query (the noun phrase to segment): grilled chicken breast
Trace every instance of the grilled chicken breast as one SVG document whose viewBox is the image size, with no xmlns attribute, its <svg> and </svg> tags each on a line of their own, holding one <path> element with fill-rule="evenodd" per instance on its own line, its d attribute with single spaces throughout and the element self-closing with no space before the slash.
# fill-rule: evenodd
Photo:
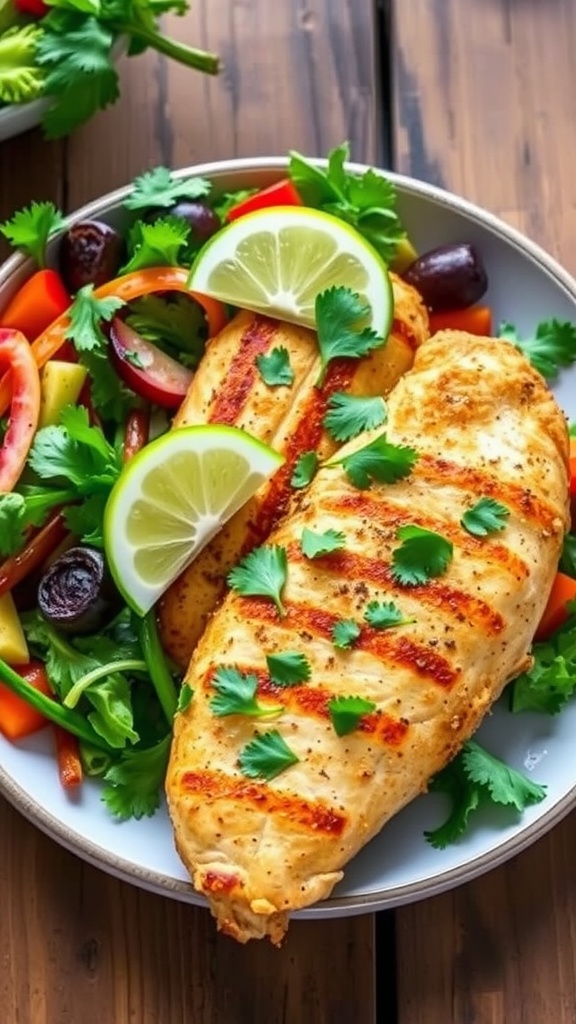
<svg viewBox="0 0 576 1024">
<path fill-rule="evenodd" d="M 544 382 L 512 344 L 445 331 L 421 346 L 414 365 L 389 395 L 387 441 L 415 449 L 418 456 L 407 478 L 358 490 L 339 465 L 324 468 L 267 540 L 287 553 L 287 579 L 282 592 L 283 616 L 270 599 L 230 592 L 211 620 L 194 653 L 186 680 L 194 695 L 188 707 L 177 715 L 166 789 L 177 847 L 198 892 L 206 896 L 220 928 L 240 941 L 268 935 L 276 944 L 283 938 L 289 913 L 328 896 L 350 858 L 447 763 L 476 728 L 506 683 L 529 665 L 531 640 L 550 591 L 568 518 L 566 422 Z M 410 524 L 435 532 L 453 545 L 453 556 L 443 572 L 417 584 L 400 583 L 393 567 L 399 528 Z M 225 668 L 256 676 L 259 704 L 283 712 L 267 720 L 242 714 L 219 717 L 213 709 L 215 673 Z M 273 778 L 258 777 L 258 764 L 247 756 L 247 746 L 270 731 L 281 738 L 295 760 Z M 503 529 L 480 538 L 464 530 L 460 518 L 484 496 L 502 503 L 508 512 Z M 300 651 L 309 662 L 310 678 L 294 686 L 274 685 L 266 656 Z M 338 736 L 329 706 L 333 698 L 357 696 L 371 704 L 350 733 Z M 306 558 L 301 545 L 304 528 L 321 534 L 330 529 L 343 533 L 344 546 L 322 557 Z M 365 618 L 372 602 L 396 603 L 405 625 L 379 629 Z M 335 646 L 333 630 L 341 620 L 352 620 L 359 628 L 348 649 Z M 338 455 L 361 448 L 373 434 L 351 441 Z M 259 765 L 270 775 L 270 760 Z"/>
<path fill-rule="evenodd" d="M 184 670 L 209 616 L 224 592 L 226 576 L 239 557 L 264 540 L 286 508 L 292 492 L 290 480 L 298 455 L 314 448 L 323 459 L 335 450 L 336 444 L 323 429 L 322 422 L 330 396 L 337 391 L 366 395 L 385 395 L 412 363 L 416 349 L 428 336 L 428 315 L 417 292 L 392 274 L 395 308 L 392 329 L 386 344 L 361 360 L 339 359 L 330 366 L 322 389 L 315 387 L 320 367 L 316 334 L 300 327 L 241 311 L 209 345 L 187 395 L 175 419 L 174 427 L 203 423 L 220 423 L 242 427 L 286 456 L 283 468 L 238 512 L 171 587 L 159 605 L 159 627 L 164 648 Z M 295 379 L 290 387 L 268 387 L 259 372 L 257 359 L 277 348 L 286 348 Z"/>
</svg>

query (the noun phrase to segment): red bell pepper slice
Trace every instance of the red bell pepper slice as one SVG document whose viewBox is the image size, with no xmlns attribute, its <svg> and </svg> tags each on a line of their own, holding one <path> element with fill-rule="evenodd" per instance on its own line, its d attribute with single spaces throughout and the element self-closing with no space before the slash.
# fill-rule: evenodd
<svg viewBox="0 0 576 1024">
<path fill-rule="evenodd" d="M 0 492 L 8 492 L 12 490 L 20 476 L 38 424 L 41 394 L 39 372 L 29 343 L 20 331 L 3 328 L 0 331 L 0 369 L 9 370 L 8 385 L 10 412 L 8 425 L 0 452 Z"/>
<path fill-rule="evenodd" d="M 51 269 L 42 269 L 33 274 L 18 290 L 0 315 L 0 327 L 12 328 L 21 331 L 31 342 L 50 326 L 54 321 L 69 309 L 71 302 L 70 297 L 58 273 Z"/>
<path fill-rule="evenodd" d="M 275 206 L 287 206 L 304 205 L 295 187 L 290 179 L 282 179 L 282 180 L 240 201 L 229 209 L 225 217 L 226 221 L 232 221 L 257 210 Z"/>
</svg>

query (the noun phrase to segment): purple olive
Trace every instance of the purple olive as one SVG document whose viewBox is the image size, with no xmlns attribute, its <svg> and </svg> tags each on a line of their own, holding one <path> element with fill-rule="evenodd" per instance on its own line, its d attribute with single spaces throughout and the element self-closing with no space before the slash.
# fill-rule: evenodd
<svg viewBox="0 0 576 1024">
<path fill-rule="evenodd" d="M 163 217 L 174 216 L 185 220 L 190 226 L 191 230 L 190 241 L 196 244 L 202 244 L 222 227 L 219 216 L 204 202 L 197 200 L 180 200 L 171 207 L 160 210 L 156 208 L 147 215 L 146 219 L 153 221 Z"/>
<path fill-rule="evenodd" d="M 62 632 L 73 634 L 91 633 L 99 628 L 114 615 L 118 607 L 118 596 L 101 551 L 85 546 L 77 546 L 67 550 L 52 563 L 43 575 L 38 586 L 38 605 L 43 616 Z"/>
<path fill-rule="evenodd" d="M 125 259 L 125 243 L 120 234 L 110 226 L 100 221 L 82 221 L 69 228 L 62 238 L 60 246 L 59 257 L 61 274 L 69 290 L 74 293 L 84 286 L 90 284 L 96 287 L 116 277 L 119 269 Z"/>
<path fill-rule="evenodd" d="M 465 308 L 477 302 L 485 293 L 488 287 L 487 274 L 479 253 L 470 243 L 459 243 L 436 248 L 425 253 L 416 259 L 403 274 L 404 280 L 417 289 L 426 305 L 432 310 L 455 309 Z"/>
</svg>

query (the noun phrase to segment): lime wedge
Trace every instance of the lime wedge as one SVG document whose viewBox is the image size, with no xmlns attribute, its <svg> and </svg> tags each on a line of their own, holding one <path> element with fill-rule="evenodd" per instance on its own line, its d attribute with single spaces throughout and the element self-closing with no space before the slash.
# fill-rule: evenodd
<svg viewBox="0 0 576 1024">
<path fill-rule="evenodd" d="M 283 456 L 244 431 L 233 427 L 210 425 L 177 428 L 153 441 L 127 463 L 113 488 L 106 507 L 104 521 L 104 542 L 107 559 L 114 579 L 129 606 L 140 615 L 144 615 L 173 581 L 230 518 L 283 463 Z"/>
<path fill-rule="evenodd" d="M 314 307 L 317 294 L 335 286 L 346 287 L 357 293 L 373 312 L 369 325 L 380 336 L 387 337 L 393 310 L 392 289 L 386 265 L 372 246 L 353 228 L 335 216 L 305 207 L 269 207 L 246 215 L 232 222 L 206 243 L 193 264 L 189 280 L 190 289 L 233 305 L 311 328 L 315 325 Z"/>
</svg>

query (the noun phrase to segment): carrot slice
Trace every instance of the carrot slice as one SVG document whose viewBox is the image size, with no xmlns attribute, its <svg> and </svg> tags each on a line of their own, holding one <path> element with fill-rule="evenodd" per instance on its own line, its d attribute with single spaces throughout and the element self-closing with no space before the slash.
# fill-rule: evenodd
<svg viewBox="0 0 576 1024">
<path fill-rule="evenodd" d="M 83 772 L 78 738 L 57 724 L 53 724 L 59 780 L 63 788 L 67 790 L 74 789 L 81 784 L 83 777 Z"/>
<path fill-rule="evenodd" d="M 30 342 L 47 329 L 54 321 L 68 310 L 71 303 L 71 299 L 58 273 L 50 268 L 36 271 L 18 290 L 0 315 L 0 327 L 12 328 L 21 331 Z"/>
<path fill-rule="evenodd" d="M 535 641 L 545 640 L 567 620 L 569 614 L 566 606 L 568 602 L 576 600 L 576 580 L 564 573 L 557 572 L 548 601 L 535 635 Z"/>
<path fill-rule="evenodd" d="M 441 330 L 451 329 L 464 331 L 471 334 L 488 337 L 492 336 L 492 312 L 488 306 L 478 305 L 457 310 L 441 311 L 431 311 L 429 315 L 431 336 Z"/>
<path fill-rule="evenodd" d="M 23 738 L 39 730 L 48 724 L 48 719 L 23 699 L 15 694 L 4 684 L 0 682 L 0 731 L 9 739 L 13 741 Z M 14 670 L 41 693 L 47 696 L 53 697 L 44 666 L 38 662 L 31 662 L 25 665 L 14 666 Z"/>
</svg>

